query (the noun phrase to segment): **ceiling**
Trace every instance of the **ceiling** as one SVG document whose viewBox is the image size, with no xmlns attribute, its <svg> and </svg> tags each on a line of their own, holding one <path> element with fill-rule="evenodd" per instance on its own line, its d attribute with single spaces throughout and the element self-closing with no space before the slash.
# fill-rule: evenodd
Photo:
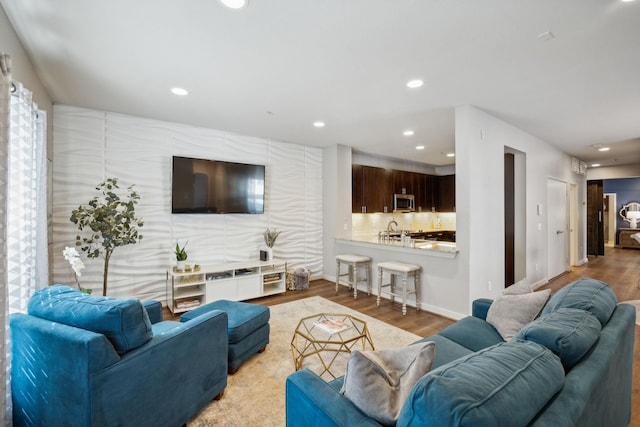
<svg viewBox="0 0 640 427">
<path fill-rule="evenodd" d="M 454 107 L 469 103 L 534 135 L 587 162 L 605 165 L 640 163 L 640 1 L 595 0 L 250 0 L 248 7 L 240 11 L 227 9 L 215 0 L 92 0 L 0 0 L 54 103 L 68 104 L 235 132 L 289 142 L 319 146 L 342 144 L 363 152 L 437 165 L 455 162 L 444 154 L 454 151 Z M 407 89 L 406 82 L 417 77 L 425 82 L 420 89 Z M 189 96 L 174 96 L 169 89 L 176 86 L 189 90 Z M 598 143 L 612 148 L 606 154 L 593 148 Z M 327 123 L 322 129 L 312 126 L 315 120 Z M 539 35 L 552 32 L 551 40 Z M 402 136 L 410 128 L 414 136 Z"/>
</svg>

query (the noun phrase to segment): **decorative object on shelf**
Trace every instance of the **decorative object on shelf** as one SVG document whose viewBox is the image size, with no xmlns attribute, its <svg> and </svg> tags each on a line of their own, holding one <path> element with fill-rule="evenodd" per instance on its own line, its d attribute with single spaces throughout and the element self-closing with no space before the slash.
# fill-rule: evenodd
<svg viewBox="0 0 640 427">
<path fill-rule="evenodd" d="M 267 246 L 268 261 L 273 261 L 273 247 L 275 244 L 277 237 L 280 235 L 281 231 L 277 231 L 274 229 L 267 228 L 264 233 L 264 239 Z"/>
<path fill-rule="evenodd" d="M 176 265 L 177 270 L 182 271 L 186 270 L 185 269 L 185 264 L 188 257 L 188 256 L 185 250 L 186 244 L 189 242 L 187 242 L 181 247 L 183 248 L 180 248 L 179 243 L 176 243 L 175 253 L 177 262 L 177 267 Z"/>
<path fill-rule="evenodd" d="M 638 225 L 638 220 L 640 220 L 640 203 L 636 202 L 632 202 L 625 205 L 623 205 L 618 214 L 622 217 L 622 219 L 630 223 L 630 228 L 636 229 Z"/>
<path fill-rule="evenodd" d="M 127 187 L 126 194 L 121 197 L 115 192 L 120 189 L 117 178 L 109 178 L 94 187 L 102 194 L 92 198 L 87 205 L 81 205 L 71 213 L 70 221 L 77 225 L 81 231 L 87 228 L 90 233 L 89 237 L 76 236 L 76 246 L 80 246 L 82 251 L 87 253 L 88 258 L 95 258 L 104 255 L 103 284 L 103 295 L 107 296 L 108 271 L 110 259 L 115 248 L 136 243 L 144 237 L 138 232 L 138 228 L 143 226 L 143 220 L 136 217 L 135 206 L 141 198 L 133 189 L 133 185 Z"/>
<path fill-rule="evenodd" d="M 80 286 L 79 278 L 81 277 L 81 270 L 85 268 L 85 266 L 81 259 L 79 254 L 74 247 L 66 247 L 63 251 L 63 255 L 65 259 L 69 262 L 74 272 L 75 279 L 76 285 L 81 292 L 88 294 L 92 294 L 92 289 L 84 288 Z"/>
</svg>

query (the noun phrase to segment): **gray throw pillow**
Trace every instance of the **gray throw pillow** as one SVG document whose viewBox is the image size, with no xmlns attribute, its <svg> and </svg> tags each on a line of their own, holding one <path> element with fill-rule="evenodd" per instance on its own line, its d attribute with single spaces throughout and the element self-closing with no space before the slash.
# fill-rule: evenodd
<svg viewBox="0 0 640 427">
<path fill-rule="evenodd" d="M 508 295 L 502 296 L 493 301 L 487 313 L 487 322 L 496 328 L 505 341 L 512 339 L 522 328 L 526 324 L 534 320 L 543 308 L 549 298 L 551 291 L 548 290 L 518 295 Z"/>
<path fill-rule="evenodd" d="M 401 409 L 407 397 L 418 380 L 430 371 L 435 357 L 435 343 L 431 341 L 417 343 L 398 349 L 375 351 L 354 351 L 348 361 L 341 393 L 350 400 L 366 415 L 384 425 L 394 425 Z"/>
<path fill-rule="evenodd" d="M 502 291 L 502 295 L 518 295 L 527 294 L 533 292 L 529 284 L 521 281 L 521 282 L 512 285 L 507 287 Z"/>
</svg>

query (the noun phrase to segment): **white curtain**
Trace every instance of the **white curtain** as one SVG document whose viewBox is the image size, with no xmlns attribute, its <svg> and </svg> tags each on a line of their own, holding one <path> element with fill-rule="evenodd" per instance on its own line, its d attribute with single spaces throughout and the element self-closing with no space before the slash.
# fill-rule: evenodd
<svg viewBox="0 0 640 427">
<path fill-rule="evenodd" d="M 37 110 L 37 105 L 32 102 L 32 94 L 19 83 L 14 81 L 15 91 L 11 95 L 9 137 L 9 194 L 7 224 L 7 279 L 9 312 L 25 312 L 28 300 L 35 290 L 47 285 L 48 277 L 48 269 L 46 215 L 46 128 L 45 112 Z"/>
<path fill-rule="evenodd" d="M 7 317 L 8 313 L 7 294 L 7 271 L 6 256 L 7 252 L 6 241 L 6 224 L 8 181 L 8 154 L 9 120 L 11 69 L 9 56 L 0 52 L 0 356 L 0 372 L 2 376 L 0 383 L 0 403 L 2 408 L 6 408 L 6 411 L 0 411 L 0 425 L 11 425 L 11 413 L 9 393 L 9 377 L 8 373 L 9 365 L 7 355 L 8 326 Z"/>
<path fill-rule="evenodd" d="M 37 105 L 32 102 L 32 94 L 19 83 L 11 81 L 9 56 L 0 53 L 0 90 L 0 139 L 2 146 L 0 153 L 0 223 L 2 227 L 2 241 L 0 245 L 0 293 L 2 300 L 0 306 L 0 318 L 3 324 L 0 342 L 3 366 L 1 371 L 4 377 L 0 385 L 3 391 L 0 395 L 6 409 L 0 413 L 0 425 L 10 426 L 12 417 L 10 387 L 10 347 L 7 318 L 10 313 L 26 311 L 27 302 L 34 291 L 48 285 L 48 258 L 46 192 L 46 113 L 37 109 Z"/>
</svg>

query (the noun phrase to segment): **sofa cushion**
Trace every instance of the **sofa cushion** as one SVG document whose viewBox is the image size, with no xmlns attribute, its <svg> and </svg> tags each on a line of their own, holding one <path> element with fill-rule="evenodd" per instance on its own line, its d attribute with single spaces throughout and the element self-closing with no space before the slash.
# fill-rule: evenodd
<svg viewBox="0 0 640 427">
<path fill-rule="evenodd" d="M 465 347 L 443 336 L 436 334 L 437 335 L 430 336 L 417 341 L 417 343 L 431 341 L 435 343 L 435 347 L 437 350 L 435 353 L 435 358 L 432 365 L 432 369 L 448 363 L 458 358 L 472 353 L 472 351 Z"/>
<path fill-rule="evenodd" d="M 615 294 L 609 286 L 605 283 L 594 279 L 584 278 L 562 288 L 552 297 L 547 305 L 543 310 L 541 315 L 550 313 L 560 308 L 574 308 L 588 311 L 594 314 L 602 326 L 606 324 L 614 311 L 617 303 L 617 299 Z"/>
<path fill-rule="evenodd" d="M 418 381 L 403 406 L 397 424 L 399 426 L 463 426 L 484 427 L 505 425 L 526 426 L 554 395 L 564 386 L 564 370 L 558 357 L 545 347 L 533 342 L 523 341 L 514 341 L 498 344 L 487 349 L 476 352 L 433 370 Z"/>
<path fill-rule="evenodd" d="M 384 425 L 394 424 L 407 396 L 417 381 L 431 369 L 434 358 L 435 346 L 434 342 L 420 342 L 402 348 L 377 351 L 354 351 L 349 358 L 341 391 L 358 408 L 367 415 Z"/>
<path fill-rule="evenodd" d="M 477 351 L 491 346 L 504 341 L 501 335 L 492 325 L 485 321 L 473 316 L 467 316 L 442 330 L 437 334 L 447 338 L 467 348 L 472 351 Z"/>
<path fill-rule="evenodd" d="M 512 339 L 520 330 L 523 326 L 536 318 L 549 298 L 550 294 L 550 290 L 541 291 L 518 295 L 505 295 L 498 298 L 491 304 L 487 314 L 487 322 L 496 328 L 505 341 Z"/>
<path fill-rule="evenodd" d="M 589 350 L 596 342 L 600 334 L 601 326 L 596 317 L 590 312 L 583 310 L 568 308 L 560 308 L 553 312 L 544 315 L 527 325 L 516 335 L 515 339 L 519 339 L 533 341 L 545 346 L 558 355 L 567 370 L 571 369 Z"/>
<path fill-rule="evenodd" d="M 119 299 L 88 295 L 64 285 L 53 285 L 35 292 L 28 304 L 28 313 L 34 316 L 102 334 L 106 336 L 119 354 L 123 354 L 144 344 L 152 338 L 152 327 L 146 311 L 138 299 Z"/>
</svg>

